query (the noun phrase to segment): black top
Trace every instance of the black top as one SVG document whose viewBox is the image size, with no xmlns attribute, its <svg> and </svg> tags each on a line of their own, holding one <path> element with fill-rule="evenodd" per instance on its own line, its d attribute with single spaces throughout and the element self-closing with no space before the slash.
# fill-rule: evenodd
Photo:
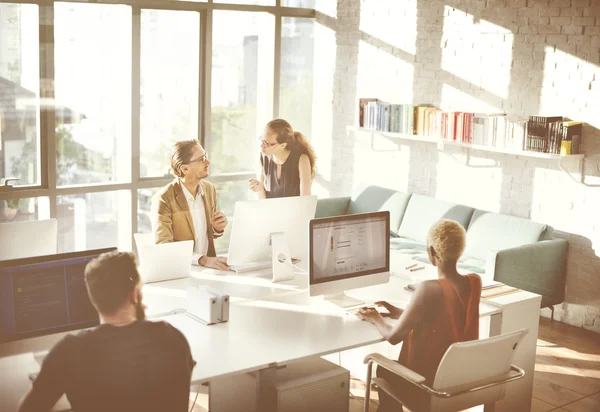
<svg viewBox="0 0 600 412">
<path fill-rule="evenodd" d="M 292 150 L 286 160 L 281 167 L 281 174 L 280 179 L 277 179 L 277 164 L 268 157 L 261 154 L 261 163 L 263 168 L 265 189 L 267 198 L 272 198 L 300 196 L 299 160 L 302 154 L 298 151 Z"/>
<path fill-rule="evenodd" d="M 74 412 L 137 411 L 188 411 L 191 373 L 194 366 L 188 342 L 181 332 L 165 322 L 138 321 L 122 327 L 103 324 L 94 329 L 65 337 L 51 350 L 45 359 L 39 375 L 33 384 L 33 389 L 20 411 L 34 411 L 49 410 L 65 392 Z"/>
</svg>

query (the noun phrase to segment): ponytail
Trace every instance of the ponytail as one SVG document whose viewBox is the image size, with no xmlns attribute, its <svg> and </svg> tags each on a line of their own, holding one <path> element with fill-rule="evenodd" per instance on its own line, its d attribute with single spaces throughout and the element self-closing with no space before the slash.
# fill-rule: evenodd
<svg viewBox="0 0 600 412">
<path fill-rule="evenodd" d="M 311 168 L 311 177 L 314 178 L 316 173 L 316 156 L 313 148 L 311 144 L 305 139 L 303 134 L 298 131 L 294 131 L 293 136 L 293 140 L 294 144 L 293 145 L 295 149 L 308 156 Z"/>
<path fill-rule="evenodd" d="M 316 156 L 313 148 L 301 132 L 293 130 L 292 126 L 285 119 L 274 119 L 267 124 L 267 128 L 268 128 L 276 133 L 278 143 L 287 143 L 287 147 L 291 150 L 298 150 L 301 154 L 305 154 L 308 156 L 311 168 L 311 177 L 314 178 L 316 173 Z"/>
</svg>

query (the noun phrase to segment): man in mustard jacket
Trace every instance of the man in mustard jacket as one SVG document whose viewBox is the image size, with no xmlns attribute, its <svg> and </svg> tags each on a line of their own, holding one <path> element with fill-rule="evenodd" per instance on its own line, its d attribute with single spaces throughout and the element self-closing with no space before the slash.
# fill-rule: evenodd
<svg viewBox="0 0 600 412">
<path fill-rule="evenodd" d="M 171 168 L 177 177 L 154 196 L 152 200 L 152 226 L 156 244 L 178 241 L 194 240 L 194 254 L 192 263 L 221 270 L 229 270 L 226 258 L 216 256 L 213 239 L 221 236 L 227 224 L 227 220 L 224 214 L 217 210 L 216 190 L 212 184 L 204 180 L 209 174 L 210 163 L 206 152 L 196 139 L 176 142 L 172 147 L 171 160 Z"/>
</svg>

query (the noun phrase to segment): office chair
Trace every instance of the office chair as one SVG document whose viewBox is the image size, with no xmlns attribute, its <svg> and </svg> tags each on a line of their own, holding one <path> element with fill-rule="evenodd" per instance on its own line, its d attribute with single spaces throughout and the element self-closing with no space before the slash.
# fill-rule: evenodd
<svg viewBox="0 0 600 412">
<path fill-rule="evenodd" d="M 431 411 L 442 412 L 458 411 L 484 404 L 487 411 L 493 409 L 495 402 L 504 398 L 506 384 L 523 377 L 525 373 L 522 369 L 512 364 L 513 356 L 518 346 L 528 331 L 521 330 L 515 332 L 481 340 L 457 343 L 450 346 L 443 357 L 430 387 L 425 383 L 425 378 L 417 373 L 377 353 L 367 355 L 364 360 L 367 365 L 367 376 L 364 411 L 368 412 L 369 406 L 370 389 L 372 383 L 413 412 Z M 426 393 L 426 407 L 415 405 L 411 405 L 411 399 L 404 394 L 400 393 L 385 380 L 378 377 L 372 377 L 372 367 L 375 363 L 415 386 L 414 390 L 420 390 Z"/>
</svg>

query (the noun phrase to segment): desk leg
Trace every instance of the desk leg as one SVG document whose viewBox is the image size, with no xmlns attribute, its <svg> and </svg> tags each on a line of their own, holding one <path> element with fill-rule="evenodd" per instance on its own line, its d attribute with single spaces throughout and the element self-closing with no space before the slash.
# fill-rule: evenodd
<svg viewBox="0 0 600 412">
<path fill-rule="evenodd" d="M 276 386 L 276 374 L 277 368 L 274 366 L 258 371 L 256 375 L 257 379 L 256 385 L 257 395 L 257 411 L 276 411 L 277 396 L 275 384 Z"/>
<path fill-rule="evenodd" d="M 514 354 L 513 363 L 525 370 L 525 376 L 518 380 L 507 384 L 504 398 L 495 404 L 495 412 L 516 411 L 529 411 L 531 407 L 537 343 L 541 297 L 537 296 L 534 298 L 526 299 L 503 305 L 503 309 L 500 323 L 492 318 L 490 335 L 505 334 L 527 328 L 528 332 L 521 344 Z"/>
</svg>

